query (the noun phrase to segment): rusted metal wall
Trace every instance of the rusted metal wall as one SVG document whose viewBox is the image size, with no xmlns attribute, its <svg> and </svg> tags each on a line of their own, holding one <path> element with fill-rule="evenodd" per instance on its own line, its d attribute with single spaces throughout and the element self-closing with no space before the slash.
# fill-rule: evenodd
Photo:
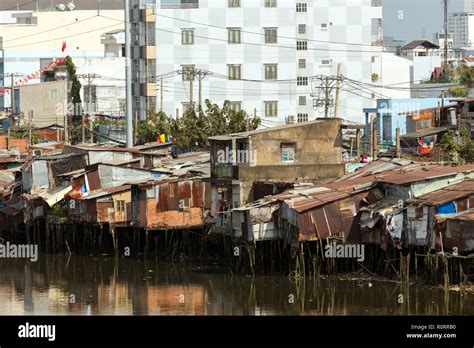
<svg viewBox="0 0 474 348">
<path fill-rule="evenodd" d="M 146 228 L 169 229 L 187 228 L 200 226 L 204 224 L 203 215 L 203 209 L 210 209 L 210 184 L 198 181 L 182 181 L 178 182 L 169 182 L 141 189 L 150 193 L 141 196 L 147 196 L 145 209 L 142 209 L 144 203 L 140 203 L 139 216 L 140 225 L 143 224 L 142 217 L 142 211 L 146 211 L 146 221 L 144 225 Z"/>
<path fill-rule="evenodd" d="M 326 239 L 330 237 L 340 237 L 349 243 L 360 243 L 362 240 L 359 223 L 360 217 L 359 211 L 363 204 L 363 199 L 367 197 L 368 192 L 362 192 L 345 199 L 330 203 L 318 208 L 303 213 L 298 215 L 299 241 L 310 240 Z"/>
<path fill-rule="evenodd" d="M 100 223 L 116 223 L 115 218 L 113 201 L 111 200 L 106 200 L 102 201 L 97 201 L 97 222 Z"/>
<path fill-rule="evenodd" d="M 443 241 L 445 250 L 451 250 L 456 247 L 461 252 L 474 250 L 474 221 L 452 220 L 448 219 L 447 224 L 446 234 Z"/>
</svg>

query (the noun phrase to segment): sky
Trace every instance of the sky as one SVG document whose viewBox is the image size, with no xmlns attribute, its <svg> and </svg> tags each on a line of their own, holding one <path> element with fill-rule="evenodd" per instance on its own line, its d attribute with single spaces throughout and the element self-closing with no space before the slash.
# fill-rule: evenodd
<svg viewBox="0 0 474 348">
<path fill-rule="evenodd" d="M 443 30 L 443 0 L 383 0 L 383 22 L 384 36 L 392 36 L 396 39 L 409 41 L 421 38 L 426 38 L 433 39 L 433 33 Z M 463 0 L 449 0 L 449 12 L 463 11 Z"/>
</svg>

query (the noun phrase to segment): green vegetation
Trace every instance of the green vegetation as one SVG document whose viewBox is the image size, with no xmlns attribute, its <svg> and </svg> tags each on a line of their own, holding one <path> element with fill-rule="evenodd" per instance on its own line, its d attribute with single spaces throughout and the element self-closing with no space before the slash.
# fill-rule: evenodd
<svg viewBox="0 0 474 348">
<path fill-rule="evenodd" d="M 160 134 L 165 134 L 173 136 L 176 140 L 176 145 L 183 148 L 189 148 L 194 146 L 203 147 L 208 146 L 208 137 L 246 131 L 248 121 L 248 130 L 255 130 L 260 124 L 261 120 L 257 117 L 250 117 L 244 110 L 238 111 L 232 110 L 229 106 L 229 102 L 225 102 L 222 108 L 206 99 L 206 110 L 200 112 L 190 109 L 187 110 L 182 117 L 175 119 L 162 112 L 150 112 L 146 121 L 135 125 L 137 143 L 141 144 L 149 142 L 154 142 Z"/>
<path fill-rule="evenodd" d="M 440 143 L 441 146 L 446 153 L 453 158 L 455 162 L 461 163 L 470 163 L 474 162 L 474 142 L 469 136 L 467 128 L 463 127 L 460 131 L 459 138 L 454 130 L 449 130 L 443 137 Z"/>
<path fill-rule="evenodd" d="M 453 86 L 448 89 L 449 94 L 453 96 L 453 97 L 460 98 L 467 97 L 469 94 L 469 90 L 467 87 L 463 86 Z"/>
</svg>

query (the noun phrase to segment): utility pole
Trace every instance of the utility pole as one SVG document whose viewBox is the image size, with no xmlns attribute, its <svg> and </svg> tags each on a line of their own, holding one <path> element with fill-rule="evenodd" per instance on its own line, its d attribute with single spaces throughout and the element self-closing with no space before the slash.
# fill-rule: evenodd
<svg viewBox="0 0 474 348">
<path fill-rule="evenodd" d="M 32 112 L 30 111 L 28 112 L 29 116 L 29 142 L 31 148 L 32 145 Z"/>
<path fill-rule="evenodd" d="M 337 117 L 339 116 L 339 111 L 340 93 L 340 88 L 341 82 L 340 78 L 341 74 L 341 63 L 339 63 L 337 67 L 337 79 L 338 77 L 336 84 L 336 94 L 335 107 L 334 116 Z"/>
<path fill-rule="evenodd" d="M 78 77 L 86 80 L 88 88 L 88 104 L 87 111 L 89 117 L 89 121 L 91 136 L 91 142 L 92 144 L 93 136 L 92 113 L 92 105 L 93 107 L 92 98 L 92 84 L 95 79 L 99 77 L 98 75 L 89 73 L 87 74 L 79 75 Z M 86 128 L 85 117 L 83 114 L 82 121 L 82 143 L 86 143 Z"/>
<path fill-rule="evenodd" d="M 164 80 L 162 77 L 160 80 L 160 111 L 163 112 L 164 95 Z"/>
<path fill-rule="evenodd" d="M 190 73 L 192 72 L 189 73 L 190 91 L 190 104 L 189 108 L 192 110 L 194 110 L 194 102 L 193 87 L 193 83 L 195 74 L 194 72 Z"/>
<path fill-rule="evenodd" d="M 199 82 L 199 99 L 198 104 L 199 102 L 198 111 L 201 112 L 202 110 L 203 101 L 202 98 L 202 82 L 205 77 L 209 74 L 207 71 L 201 70 L 199 70 L 195 72 L 195 76 L 196 75 Z"/>
<path fill-rule="evenodd" d="M 316 109 L 323 108 L 325 117 L 328 118 L 330 109 L 335 106 L 334 99 L 332 95 L 334 91 L 336 84 L 339 91 L 341 82 L 343 81 L 341 77 L 329 76 L 320 75 L 315 77 L 316 80 L 319 80 L 319 85 L 314 88 L 319 91 L 316 93 L 312 92 L 311 97 L 313 97 L 313 107 Z"/>
<path fill-rule="evenodd" d="M 444 0 L 444 32 L 445 36 L 444 47 L 444 64 L 446 68 L 448 64 L 448 0 Z"/>
<path fill-rule="evenodd" d="M 126 146 L 129 148 L 133 147 L 133 123 L 132 100 L 132 84 L 131 77 L 132 79 L 131 58 L 131 44 L 130 11 L 129 0 L 124 0 L 125 14 L 125 30 L 126 52 Z"/>
</svg>

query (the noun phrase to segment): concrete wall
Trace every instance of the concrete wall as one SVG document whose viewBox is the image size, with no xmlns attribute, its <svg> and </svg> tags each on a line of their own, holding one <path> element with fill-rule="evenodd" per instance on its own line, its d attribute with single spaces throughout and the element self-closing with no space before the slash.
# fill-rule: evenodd
<svg viewBox="0 0 474 348">
<path fill-rule="evenodd" d="M 298 165 L 286 166 L 282 165 L 250 167 L 239 167 L 239 178 L 242 180 L 255 181 L 294 182 L 305 182 L 324 183 L 333 179 L 337 179 L 345 174 L 345 164 L 318 164 L 314 165 Z"/>
<path fill-rule="evenodd" d="M 20 92 L 20 111 L 24 113 L 24 116 L 20 123 L 24 126 L 29 125 L 29 113 L 31 109 L 33 112 L 32 123 L 34 127 L 46 127 L 55 124 L 62 126 L 64 125 L 64 111 L 65 94 L 66 94 L 64 81 L 55 81 L 38 84 L 34 84 L 22 86 L 18 88 Z"/>
<path fill-rule="evenodd" d="M 298 127 L 289 127 L 272 131 L 256 133 L 250 136 L 250 149 L 256 152 L 257 166 L 277 166 L 282 165 L 281 156 L 281 147 L 282 143 L 295 143 L 295 162 L 283 166 L 287 167 L 320 164 L 342 163 L 342 139 L 340 133 L 340 128 L 342 121 L 338 119 L 330 119 L 330 120 L 306 124 Z"/>
</svg>

